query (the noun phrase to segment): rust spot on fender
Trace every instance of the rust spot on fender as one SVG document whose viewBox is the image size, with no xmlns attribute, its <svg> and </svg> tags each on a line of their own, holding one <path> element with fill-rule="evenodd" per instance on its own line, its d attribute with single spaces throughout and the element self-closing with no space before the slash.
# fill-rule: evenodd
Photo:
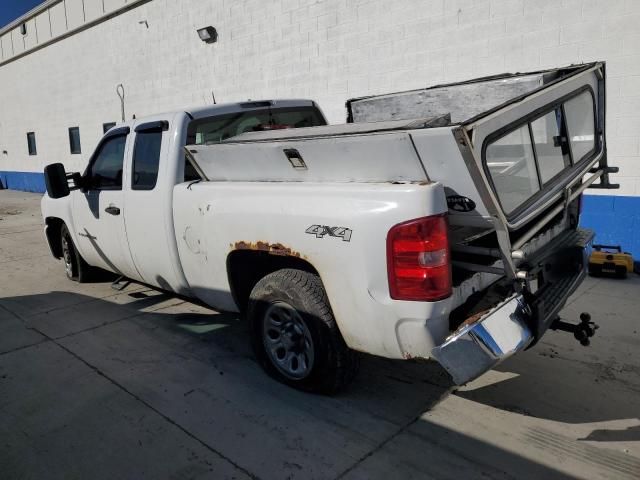
<svg viewBox="0 0 640 480">
<path fill-rule="evenodd" d="M 421 180 L 419 181 L 392 181 L 384 182 L 394 185 L 416 185 L 423 186 L 430 185 L 432 182 L 429 180 Z"/>
<path fill-rule="evenodd" d="M 411 353 L 407 352 L 403 352 L 403 357 L 405 360 L 420 361 L 425 361 L 429 359 L 428 357 L 418 356 L 413 356 Z"/>
<path fill-rule="evenodd" d="M 267 242 L 260 241 L 254 242 L 238 241 L 232 246 L 237 250 L 251 250 L 260 251 L 275 255 L 301 257 L 300 253 L 280 243 L 271 244 Z"/>
</svg>

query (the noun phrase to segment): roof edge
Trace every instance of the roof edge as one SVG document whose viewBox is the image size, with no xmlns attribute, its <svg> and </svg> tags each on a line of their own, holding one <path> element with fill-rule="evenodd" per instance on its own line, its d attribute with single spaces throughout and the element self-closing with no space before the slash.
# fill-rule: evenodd
<svg viewBox="0 0 640 480">
<path fill-rule="evenodd" d="M 29 20 L 48 8 L 58 3 L 60 3 L 64 0 L 45 0 L 45 1 L 11 22 L 5 26 L 0 29 L 0 36 L 3 35 Z"/>
</svg>

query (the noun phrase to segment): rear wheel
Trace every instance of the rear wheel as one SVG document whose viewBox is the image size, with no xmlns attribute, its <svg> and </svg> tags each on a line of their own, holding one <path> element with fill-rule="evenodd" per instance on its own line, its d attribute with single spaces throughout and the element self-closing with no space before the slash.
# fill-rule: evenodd
<svg viewBox="0 0 640 480">
<path fill-rule="evenodd" d="M 74 244 L 67 226 L 63 224 L 61 228 L 61 236 L 62 256 L 65 268 L 65 273 L 70 280 L 82 283 L 89 281 L 93 272 L 92 269 L 81 256 Z"/>
<path fill-rule="evenodd" d="M 301 390 L 330 394 L 339 391 L 351 382 L 356 375 L 359 361 L 357 353 L 348 348 L 339 331 L 320 278 L 316 274 L 294 269 L 282 269 L 266 276 L 259 281 L 251 292 L 247 314 L 251 323 L 252 343 L 257 359 L 268 374 L 281 382 Z"/>
</svg>

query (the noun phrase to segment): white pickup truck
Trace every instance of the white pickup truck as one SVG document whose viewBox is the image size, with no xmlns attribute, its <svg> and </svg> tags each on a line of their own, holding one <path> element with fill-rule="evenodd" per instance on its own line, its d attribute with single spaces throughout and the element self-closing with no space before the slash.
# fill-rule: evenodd
<svg viewBox="0 0 640 480">
<path fill-rule="evenodd" d="M 509 356 L 536 343 L 548 328 L 570 331 L 585 345 L 596 329 L 586 313 L 575 325 L 560 320 L 557 313 L 585 276 L 585 259 L 594 233 L 578 228 L 581 193 L 588 187 L 610 188 L 605 144 L 605 65 L 596 63 L 534 73 L 498 76 L 406 92 L 347 101 L 350 124 L 329 127 L 312 101 L 253 102 L 157 116 L 123 123 L 105 134 L 83 174 L 66 174 L 61 164 L 49 165 L 45 172 L 48 193 L 41 202 L 48 242 L 55 257 L 64 259 L 68 278 L 84 282 L 93 266 L 109 270 L 127 278 L 199 300 L 221 311 L 242 312 L 251 326 L 253 348 L 264 370 L 279 380 L 300 389 L 333 393 L 347 384 L 356 374 L 359 351 L 396 359 L 436 358 L 459 385 L 474 379 Z"/>
</svg>

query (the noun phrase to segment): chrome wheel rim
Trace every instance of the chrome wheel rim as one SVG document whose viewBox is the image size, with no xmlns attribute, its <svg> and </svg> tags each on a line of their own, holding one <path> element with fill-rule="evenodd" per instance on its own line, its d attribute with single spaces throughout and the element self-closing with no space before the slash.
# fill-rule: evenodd
<svg viewBox="0 0 640 480">
<path fill-rule="evenodd" d="M 71 252 L 71 248 L 68 240 L 65 235 L 62 239 L 62 250 L 65 269 L 66 274 L 69 278 L 73 278 L 73 268 Z"/>
<path fill-rule="evenodd" d="M 314 348 L 311 333 L 302 317 L 295 308 L 285 302 L 275 302 L 268 307 L 263 318 L 263 343 L 267 354 L 273 365 L 286 377 L 293 380 L 300 380 L 308 376 L 314 365 Z"/>
</svg>

